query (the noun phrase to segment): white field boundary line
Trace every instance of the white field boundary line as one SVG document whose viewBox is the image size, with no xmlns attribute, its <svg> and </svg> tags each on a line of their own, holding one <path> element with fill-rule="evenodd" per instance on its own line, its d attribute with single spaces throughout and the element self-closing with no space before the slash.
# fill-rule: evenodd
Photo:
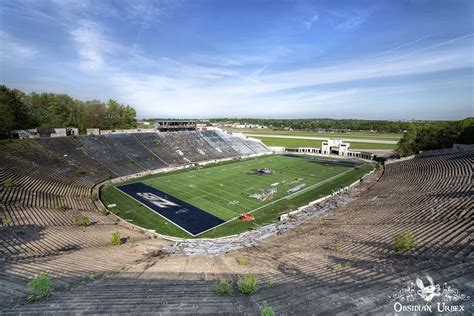
<svg viewBox="0 0 474 316">
<path fill-rule="evenodd" d="M 214 186 L 202 184 L 201 185 L 206 187 L 216 189 L 221 192 L 229 194 L 229 193 L 239 199 L 243 198 L 242 196 L 232 193 L 228 191 L 222 190 L 216 187 L 216 183 L 209 180 L 205 180 L 208 182 L 212 182 Z M 208 195 L 211 195 L 218 199 L 223 200 L 227 202 L 232 202 L 226 198 L 220 197 L 207 191 L 203 189 L 197 188 L 192 188 L 205 193 Z M 305 190 L 310 189 L 315 185 L 323 182 L 320 181 L 306 188 L 296 192 L 295 193 L 301 192 L 305 192 Z M 176 189 L 180 189 L 178 186 L 167 183 L 166 185 L 172 187 Z M 246 206 L 243 202 L 242 207 L 252 211 L 252 207 Z M 295 173 L 289 172 L 296 176 L 304 176 L 304 174 Z M 222 208 L 224 208 L 232 213 L 236 213 L 228 208 L 220 206 Z M 254 202 L 253 200 L 246 198 L 248 197 L 244 197 L 245 201 Z M 228 181 L 221 181 L 221 183 L 231 183 L 232 180 Z M 204 170 L 194 170 L 190 172 L 198 172 Z M 197 197 L 205 200 L 204 196 Z M 268 204 L 258 207 L 261 208 L 267 206 Z M 283 198 L 290 196 L 291 195 L 287 195 L 282 197 Z M 342 175 L 343 173 L 338 174 L 334 176 Z M 215 205 L 218 206 L 216 203 L 210 202 Z M 354 169 L 350 169 L 345 171 L 346 172 Z M 252 181 L 247 182 L 252 184 Z M 324 182 L 329 179 L 325 179 Z M 164 178 L 163 176 L 159 178 Z M 245 188 L 246 186 L 242 187 Z M 275 169 L 278 170 L 280 169 Z"/>
<path fill-rule="evenodd" d="M 304 189 L 299 191 L 283 197 L 277 200 L 271 202 L 265 205 L 259 207 L 247 213 L 252 213 L 258 210 L 266 207 L 282 200 L 291 198 L 308 190 L 310 190 L 323 184 L 329 181 L 336 179 L 349 172 L 355 170 L 355 168 L 351 168 L 351 169 L 345 171 L 339 174 L 312 185 Z M 198 235 L 203 234 L 211 230 L 221 226 L 229 223 L 237 219 L 241 216 L 237 216 L 227 221 L 209 229 L 198 234 Z M 309 204 L 302 207 L 305 207 L 312 204 L 311 203 Z M 325 198 L 324 197 L 318 200 L 320 200 L 320 201 Z M 358 181 L 360 180 L 356 180 L 356 182 Z"/>
<path fill-rule="evenodd" d="M 154 213 L 157 214 L 163 218 L 167 221 L 171 222 L 173 224 L 190 235 L 194 237 L 198 235 L 204 233 L 202 232 L 196 235 L 191 233 L 173 221 L 168 218 L 157 212 L 140 201 L 136 199 L 132 196 L 125 192 L 114 186 L 115 190 L 116 189 L 130 198 L 134 200 L 144 206 L 150 210 Z"/>
<path fill-rule="evenodd" d="M 226 193 L 236 197 L 236 198 L 240 199 L 244 198 L 246 202 L 247 201 L 250 202 L 254 202 L 253 200 L 246 197 L 243 197 L 237 194 L 221 189 L 216 186 L 218 182 L 219 183 L 226 184 L 234 182 L 234 180 L 222 181 L 221 180 L 217 182 L 215 181 L 210 180 L 206 180 L 202 179 L 203 183 L 204 181 L 212 184 L 213 185 L 201 183 L 200 186 L 204 187 L 211 188 L 218 190 L 218 191 Z M 208 195 L 211 195 L 219 199 L 223 200 L 227 202 L 231 202 L 231 201 L 225 198 L 221 197 L 218 196 L 205 190 L 200 188 L 194 187 L 193 189 L 203 192 L 204 192 Z M 167 182 L 166 185 L 174 188 L 179 189 L 179 187 L 175 185 L 173 185 Z M 201 172 L 205 170 L 192 170 L 191 173 L 194 172 Z M 244 207 L 250 210 L 253 208 L 244 205 Z M 245 185 L 238 189 L 242 189 L 246 187 Z M 160 177 L 160 179 L 164 178 L 166 177 Z M 253 183 L 250 180 L 249 183 Z M 236 213 L 234 212 L 232 211 L 232 213 Z"/>
<path fill-rule="evenodd" d="M 135 224 L 129 222 L 125 220 L 111 212 L 112 215 L 119 220 L 119 222 L 126 226 L 126 227 L 136 229 L 141 231 L 148 235 L 161 237 L 163 239 L 175 242 L 183 242 L 191 240 L 186 238 L 175 237 L 162 234 L 158 233 L 154 230 L 144 228 Z M 208 241 L 224 240 L 230 238 L 238 236 L 243 233 L 239 233 L 235 234 L 222 237 L 212 238 L 207 238 L 191 239 L 193 241 L 197 241 L 201 240 Z M 332 195 L 328 195 L 317 200 L 313 201 L 308 204 L 299 208 L 301 209 L 320 202 L 326 199 Z M 206 232 L 212 229 L 222 226 L 235 219 L 227 221 L 197 235 L 197 236 Z M 352 187 L 361 181 L 359 179 L 347 187 Z M 362 178 L 366 177 L 374 172 L 374 170 L 369 171 L 371 172 L 365 174 Z M 105 209 L 107 209 L 100 199 L 99 202 Z M 334 177 L 342 175 L 340 174 Z"/>
<path fill-rule="evenodd" d="M 230 220 L 224 222 L 218 225 L 212 227 L 208 229 L 197 234 L 193 234 L 188 231 L 173 221 L 159 213 L 154 210 L 123 191 L 116 187 L 113 187 L 116 189 L 127 196 L 139 203 L 143 205 L 154 213 L 157 214 L 166 220 L 170 222 L 185 232 L 194 237 L 198 236 L 213 229 L 217 228 L 228 223 L 229 222 L 234 220 L 239 217 L 234 218 Z M 205 211 L 205 212 L 210 214 L 214 215 L 210 213 Z M 137 226 L 142 229 L 145 229 L 141 227 Z M 151 231 L 146 229 L 144 230 Z M 179 199 L 179 200 L 183 201 L 180 199 Z"/>
<path fill-rule="evenodd" d="M 237 194 L 234 194 L 228 191 L 221 189 L 216 186 L 216 181 L 208 180 L 201 180 L 210 183 L 213 185 L 205 184 L 201 183 L 201 186 L 218 190 L 218 191 L 226 193 L 236 197 L 236 198 L 240 199 L 244 198 L 247 202 L 255 202 L 254 200 L 246 197 L 243 197 Z M 231 202 L 231 201 L 208 192 L 208 191 L 196 187 L 192 188 L 199 191 L 204 192 L 208 195 L 212 195 L 218 199 L 221 199 L 227 202 Z M 304 176 L 304 173 L 299 173 L 291 172 L 284 170 L 286 172 L 294 175 L 299 177 Z M 180 187 L 171 184 L 166 181 L 166 186 L 172 187 L 176 189 L 180 189 Z M 201 173 L 205 171 L 205 169 L 200 170 L 196 170 L 188 171 L 191 173 Z M 226 184 L 234 182 L 234 180 L 222 181 L 220 179 L 219 183 Z M 163 176 L 158 179 L 166 179 L 175 175 L 171 175 L 167 176 Z M 243 183 L 252 183 L 255 181 L 240 181 Z M 246 208 L 250 210 L 253 208 L 249 207 L 243 204 L 245 209 Z M 241 189 L 247 188 L 247 185 L 243 185 Z M 263 180 L 261 184 L 265 184 Z M 279 168 L 274 170 L 280 170 Z M 181 182 L 185 183 L 185 180 Z M 233 210 L 232 213 L 236 213 Z M 233 169 L 238 169 L 234 167 Z M 183 190 L 186 188 L 182 188 Z"/>
<path fill-rule="evenodd" d="M 347 173 L 354 170 L 354 167 L 350 169 L 345 171 L 332 177 L 312 185 L 304 189 L 300 190 L 296 192 L 283 197 L 277 200 L 271 202 L 265 205 L 251 211 L 250 213 L 252 213 L 262 208 L 263 208 L 280 201 L 284 199 L 289 199 L 300 194 L 313 189 L 314 188 L 338 178 Z"/>
<path fill-rule="evenodd" d="M 352 168 L 339 174 L 312 185 L 304 189 L 283 197 L 259 207 L 251 211 L 247 212 L 249 214 L 273 204 L 282 200 L 291 198 L 321 185 L 327 182 L 331 181 L 340 177 L 349 172 L 354 170 L 356 168 Z M 137 202 L 143 205 L 154 213 L 159 215 L 166 220 L 170 222 L 190 235 L 195 237 L 217 228 L 233 221 L 239 219 L 240 215 L 233 218 L 220 224 L 210 228 L 197 234 L 193 234 L 188 231 L 180 226 L 169 219 L 165 217 L 146 205 L 142 203 L 126 193 L 114 186 L 114 188 L 118 190 L 124 194 L 128 196 Z"/>
<path fill-rule="evenodd" d="M 111 184 L 119 183 L 135 179 L 154 175 L 159 174 L 168 173 L 186 169 L 190 166 L 186 165 L 170 165 L 152 170 L 143 171 L 133 174 L 126 175 L 117 177 L 111 179 L 105 180 L 95 184 L 93 188 L 105 187 Z M 212 159 L 195 162 L 191 163 L 196 166 L 213 165 L 213 164 L 217 165 L 223 162 L 234 161 L 243 161 L 262 156 L 270 156 L 274 154 L 271 152 L 266 152 L 266 153 L 247 155 L 229 157 Z"/>
<path fill-rule="evenodd" d="M 127 196 L 131 198 L 137 202 L 143 205 L 154 213 L 159 215 L 166 220 L 169 221 L 179 228 L 181 229 L 190 235 L 194 237 L 195 237 L 215 228 L 216 228 L 225 224 L 232 220 L 234 220 L 240 216 L 238 216 L 233 218 L 209 229 L 200 233 L 195 235 L 189 232 L 185 229 L 180 226 L 169 219 L 160 214 L 146 205 L 139 201 L 134 198 L 118 188 L 117 186 L 112 186 L 116 189 Z M 221 198 L 213 194 L 210 194 L 218 198 L 222 199 L 228 202 L 231 202 L 225 198 Z M 174 175 L 170 175 L 166 176 L 160 177 L 161 179 L 169 177 Z M 250 210 L 251 208 L 246 206 L 244 207 Z M 236 213 L 234 212 L 227 208 L 225 208 L 233 213 Z M 195 171 L 205 171 L 203 170 L 192 170 Z M 208 194 L 210 193 L 203 190 L 200 191 L 206 192 Z M 215 216 L 215 215 L 206 211 L 208 213 Z M 170 186 L 177 188 L 175 186 L 171 185 Z M 185 200 L 177 198 L 180 200 L 183 201 Z M 195 207 L 199 208 L 199 207 L 192 205 Z"/>
<path fill-rule="evenodd" d="M 93 189 L 101 190 L 104 186 L 118 183 L 146 176 L 165 173 L 188 168 L 185 166 L 180 166 L 178 167 L 169 167 L 157 169 L 152 172 L 148 171 L 126 176 L 119 177 L 101 182 L 95 185 Z M 284 199 L 287 199 L 313 188 L 326 182 L 339 177 L 356 168 L 352 168 L 342 173 L 317 183 L 302 190 L 286 196 L 262 206 L 247 213 L 252 213 L 260 209 Z M 153 230 L 144 228 L 140 226 L 133 224 L 110 211 L 99 198 L 100 205 L 112 214 L 123 223 L 131 226 L 148 233 L 162 237 L 169 240 L 176 240 L 180 237 L 173 237 L 157 233 Z M 166 218 L 145 205 L 145 206 L 154 213 L 159 215 L 166 220 L 171 222 L 176 226 L 192 236 L 195 237 L 215 228 L 226 224 L 239 218 L 238 216 L 211 228 L 196 235 L 190 233 L 172 221 Z M 219 162 L 235 160 L 235 157 L 225 158 L 205 161 L 205 164 L 218 164 Z M 270 153 L 264 153 L 260 154 L 250 155 L 241 158 L 245 159 L 264 156 L 269 157 L 274 156 Z M 139 203 L 144 205 L 144 204 L 130 196 L 114 186 L 112 186 L 124 194 L 130 197 Z M 167 175 L 160 178 L 165 178 L 172 175 Z M 196 163 L 194 164 L 198 165 L 201 163 Z"/>
<path fill-rule="evenodd" d="M 193 190 L 197 190 L 206 193 L 206 195 L 201 196 L 197 197 L 211 203 L 220 208 L 224 208 L 232 213 L 236 213 L 230 209 L 227 208 L 213 202 L 210 202 L 208 198 L 207 200 L 205 197 L 210 195 L 214 197 L 219 200 L 222 200 L 228 203 L 232 201 L 225 198 L 221 197 L 218 196 L 205 190 L 195 187 L 194 186 Z M 174 188 L 180 190 L 178 186 L 167 183 L 166 186 Z M 188 198 L 182 198 L 175 197 L 183 201 Z M 244 205 L 243 207 L 247 209 L 251 209 L 252 208 Z M 224 192 L 229 193 L 226 191 L 221 191 Z M 196 197 L 197 196 L 194 196 L 192 197 Z M 209 186 L 208 186 L 206 187 L 211 187 Z"/>
<path fill-rule="evenodd" d="M 332 137 L 327 137 L 305 136 L 294 136 L 290 135 L 260 134 L 244 134 L 246 135 L 254 137 L 280 138 L 289 139 L 295 139 L 318 140 L 326 140 Z M 340 137 L 333 137 L 339 139 L 344 139 L 344 141 L 358 143 L 364 143 L 385 144 L 397 144 L 398 142 L 399 141 L 381 140 L 366 139 L 346 138 L 342 136 Z"/>
</svg>

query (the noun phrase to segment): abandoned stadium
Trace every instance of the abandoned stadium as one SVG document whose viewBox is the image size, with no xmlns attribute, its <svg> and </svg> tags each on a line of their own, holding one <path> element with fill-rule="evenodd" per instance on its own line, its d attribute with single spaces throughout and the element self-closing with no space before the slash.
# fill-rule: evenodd
<svg viewBox="0 0 474 316">
<path fill-rule="evenodd" d="M 0 179 L 1 183 L 0 226 L 0 308 L 2 314 L 71 313 L 218 313 L 257 314 L 268 304 L 279 314 L 394 313 L 394 304 L 404 304 L 399 295 L 414 281 L 427 275 L 438 284 L 446 284 L 457 291 L 449 306 L 472 307 L 474 267 L 472 251 L 472 166 L 474 149 L 470 146 L 430 152 L 381 164 L 348 156 L 277 154 L 260 142 L 219 130 L 196 131 L 188 126 L 182 131 L 170 132 L 168 124 L 163 132 L 113 132 L 97 135 L 0 141 Z M 222 278 L 236 284 L 245 275 L 253 275 L 258 281 L 254 295 L 222 296 L 214 291 L 215 284 Z M 31 293 L 26 285 L 31 277 L 46 273 L 53 281 L 53 295 L 37 302 L 28 302 Z M 409 234 L 417 243 L 402 251 L 393 246 L 393 239 Z"/>
</svg>

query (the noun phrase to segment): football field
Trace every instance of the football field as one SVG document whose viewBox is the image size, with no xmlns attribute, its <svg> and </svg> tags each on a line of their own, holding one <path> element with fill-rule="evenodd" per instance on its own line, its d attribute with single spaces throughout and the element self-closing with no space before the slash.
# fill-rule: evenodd
<svg viewBox="0 0 474 316">
<path fill-rule="evenodd" d="M 221 220 L 219 227 L 209 231 L 212 227 L 191 236 L 206 232 L 210 236 L 234 233 L 256 225 L 268 223 L 276 220 L 279 214 L 289 211 L 330 193 L 334 190 L 349 184 L 370 170 L 371 166 L 357 161 L 335 160 L 318 158 L 272 155 L 247 160 L 202 167 L 165 174 L 160 174 L 127 182 L 114 188 L 107 188 L 101 196 L 105 204 L 112 203 L 117 205 L 113 211 L 123 218 L 140 226 L 164 233 L 186 237 L 190 232 L 176 222 L 175 215 L 169 216 L 167 212 L 175 212 L 169 208 L 159 210 L 153 205 L 145 203 L 138 198 L 133 198 L 123 192 L 126 185 L 141 182 L 140 187 L 155 189 L 161 194 L 161 202 L 155 205 L 163 206 L 164 197 L 174 200 L 178 217 L 193 216 L 194 209 L 206 212 Z M 239 215 L 246 212 L 255 216 L 255 222 L 245 223 L 239 221 Z M 264 169 L 271 174 L 257 174 Z M 188 206 L 180 208 L 179 201 Z M 226 226 L 233 227 L 226 230 Z M 172 227 L 182 231 L 178 232 Z M 193 221 L 197 221 L 195 215 Z"/>
</svg>

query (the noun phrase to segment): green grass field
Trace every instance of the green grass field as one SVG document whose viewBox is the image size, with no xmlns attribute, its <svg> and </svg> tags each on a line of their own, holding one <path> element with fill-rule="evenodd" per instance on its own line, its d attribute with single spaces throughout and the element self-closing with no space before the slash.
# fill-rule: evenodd
<svg viewBox="0 0 474 316">
<path fill-rule="evenodd" d="M 203 167 L 196 167 L 191 170 L 183 170 L 170 173 L 160 174 L 130 181 L 125 183 L 142 182 L 174 196 L 229 222 L 203 234 L 198 237 L 218 237 L 237 233 L 276 221 L 280 214 L 295 209 L 330 193 L 335 189 L 350 184 L 372 169 L 372 164 L 361 163 L 357 166 L 341 164 L 339 160 L 331 159 L 317 160 L 273 155 L 263 157 Z M 113 187 L 105 188 L 100 196 L 105 204 L 116 204 L 112 211 L 127 221 L 148 229 L 152 229 L 159 233 L 173 236 L 191 238 L 191 236 L 168 221 Z M 271 197 L 263 201 L 250 196 L 271 188 L 277 188 Z M 251 212 L 257 220 L 244 223 L 238 220 L 238 216 L 245 212 Z M 255 171 L 261 168 L 272 168 L 273 174 L 258 176 Z M 302 184 L 305 186 L 294 193 L 287 193 L 288 190 Z"/>
<path fill-rule="evenodd" d="M 325 137 L 332 138 L 346 138 L 361 139 L 398 141 L 402 138 L 403 134 L 388 133 L 366 132 L 323 132 L 301 131 L 286 131 L 282 130 L 262 129 L 228 129 L 234 132 L 248 134 L 259 134 L 278 135 L 301 136 Z"/>
<path fill-rule="evenodd" d="M 263 137 L 251 136 L 254 138 L 260 139 L 265 145 L 270 146 L 279 146 L 288 148 L 301 147 L 313 147 L 320 148 L 323 141 L 324 140 L 301 139 L 282 138 L 268 137 Z M 350 142 L 351 148 L 355 150 L 382 149 L 386 150 L 395 149 L 397 145 L 395 144 L 366 143 L 360 142 Z"/>
</svg>

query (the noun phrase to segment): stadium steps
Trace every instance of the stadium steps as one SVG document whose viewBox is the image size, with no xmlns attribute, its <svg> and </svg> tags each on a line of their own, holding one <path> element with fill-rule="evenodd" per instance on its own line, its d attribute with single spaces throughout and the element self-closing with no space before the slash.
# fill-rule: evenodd
<svg viewBox="0 0 474 316">
<path fill-rule="evenodd" d="M 110 225 L 116 223 L 116 219 L 111 217 L 104 216 L 95 211 L 87 211 L 70 209 L 66 211 L 62 211 L 55 209 L 42 207 L 22 206 L 5 206 L 5 207 L 0 207 L 1 210 L 3 208 L 3 227 L 12 226 L 20 226 L 35 225 L 40 227 L 53 226 L 74 226 L 76 218 L 88 217 L 93 225 L 97 225 L 106 224 Z"/>
<path fill-rule="evenodd" d="M 149 279 L 145 280 L 137 279 L 132 276 L 104 278 L 87 285 L 78 287 L 70 291 L 62 292 L 56 301 L 54 296 L 47 301 L 24 305 L 10 311 L 12 313 L 32 314 L 39 313 L 96 313 L 119 314 L 140 314 L 147 313 L 176 314 L 180 313 L 197 314 L 231 313 L 243 313 L 254 314 L 260 310 L 251 297 L 240 296 L 230 297 L 217 296 L 213 292 L 213 284 L 205 281 L 190 281 Z M 5 315 L 10 312 L 4 311 Z"/>
<path fill-rule="evenodd" d="M 472 295 L 472 288 L 464 284 L 472 283 L 474 267 L 471 192 L 473 152 L 418 158 L 388 165 L 383 176 L 378 182 L 359 186 L 351 193 L 355 200 L 320 218 L 308 221 L 285 233 L 265 240 L 259 246 L 216 257 L 186 257 L 174 256 L 155 258 L 146 256 L 148 246 L 155 250 L 170 244 L 160 239 L 149 240 L 141 234 L 110 223 L 108 218 L 95 213 L 98 224 L 86 228 L 74 227 L 70 222 L 75 214 L 89 214 L 88 186 L 95 175 L 74 173 L 80 160 L 97 162 L 90 170 L 114 163 L 103 150 L 117 150 L 111 144 L 94 137 L 86 140 L 63 141 L 63 147 L 92 142 L 80 149 L 87 157 L 90 150 L 100 161 L 77 154 L 73 167 L 60 154 L 35 152 L 42 147 L 32 141 L 6 147 L 10 152 L 0 151 L 0 158 L 6 158 L 0 169 L 0 180 L 14 179 L 14 188 L 0 189 L 2 215 L 7 211 L 12 221 L 0 228 L 0 306 L 2 314 L 87 312 L 94 313 L 197 313 L 258 313 L 265 301 L 281 314 L 302 314 L 391 313 L 392 305 L 388 298 L 400 284 L 426 274 L 432 275 L 437 283 L 446 282 L 455 285 L 464 293 Z M 212 290 L 215 278 L 228 277 L 235 279 L 245 273 L 257 274 L 261 290 L 250 298 L 239 294 L 229 298 L 215 295 Z M 158 154 L 165 149 L 171 163 L 182 163 L 182 159 L 173 152 L 171 142 L 179 139 L 181 148 L 196 146 L 202 137 L 213 149 L 225 142 L 216 132 L 181 136 L 154 135 L 149 138 L 160 139 L 162 147 L 154 147 Z M 44 302 L 16 305 L 24 300 L 28 278 L 45 271 L 54 278 L 56 293 Z M 396 256 L 391 246 L 394 234 L 405 230 L 412 231 L 419 247 Z M 109 246 L 111 233 L 116 230 L 131 238 L 125 245 L 115 247 Z M 117 175 L 146 168 L 137 164 L 133 168 L 124 162 L 113 166 Z M 65 203 L 74 204 L 73 210 L 62 212 L 51 206 L 56 195 Z M 184 153 L 192 159 L 202 156 L 201 152 L 185 149 Z M 250 266 L 237 266 L 235 258 L 247 258 Z M 350 262 L 353 267 L 334 271 L 335 265 Z M 237 151 L 228 146 L 222 155 L 238 155 Z M 97 274 L 98 280 L 91 281 L 86 277 L 91 273 Z M 341 244 L 339 251 L 330 251 L 330 245 Z M 48 145 L 48 152 L 54 151 L 54 145 Z M 19 156 L 17 165 L 12 154 Z"/>
</svg>

